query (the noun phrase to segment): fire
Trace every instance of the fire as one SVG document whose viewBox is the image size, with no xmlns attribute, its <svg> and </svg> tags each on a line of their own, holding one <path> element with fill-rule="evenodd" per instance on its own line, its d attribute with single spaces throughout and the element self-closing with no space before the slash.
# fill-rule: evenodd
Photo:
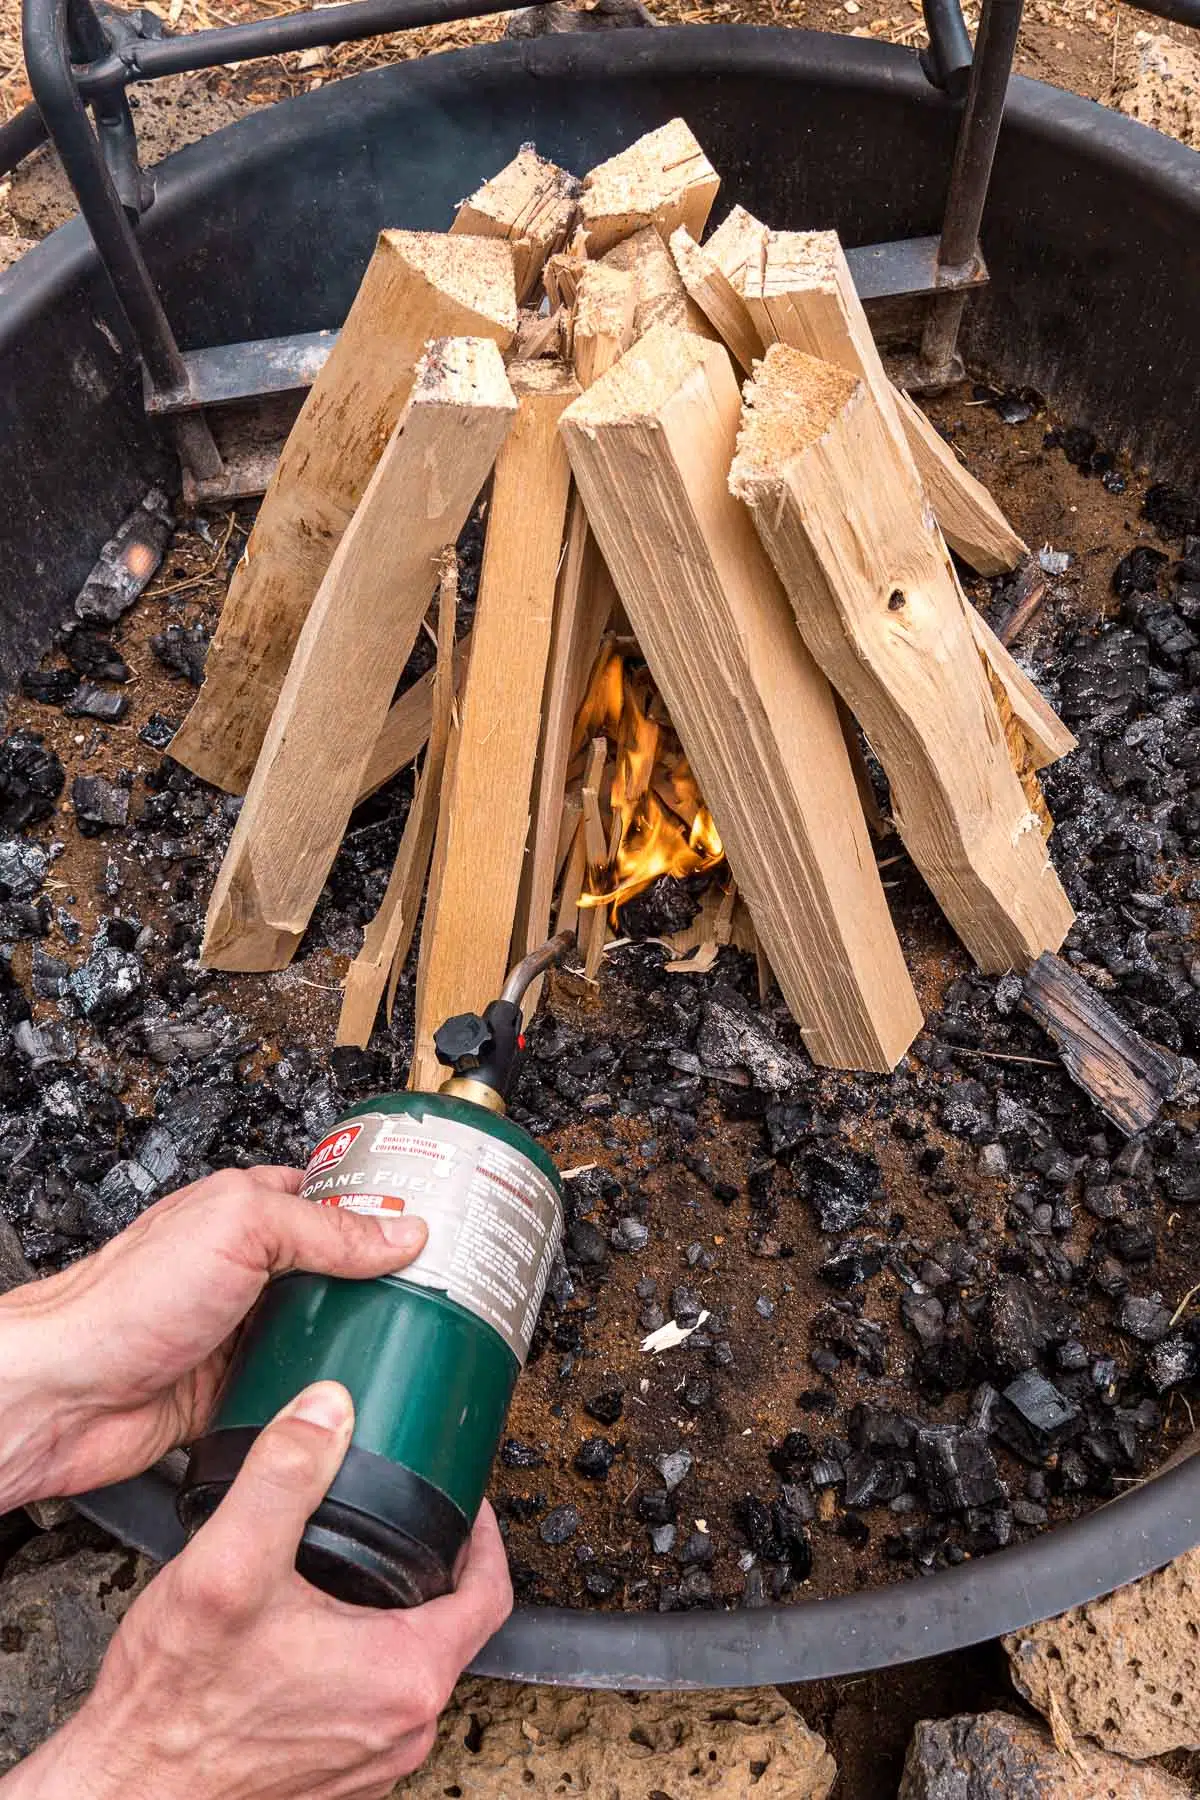
<svg viewBox="0 0 1200 1800">
<path fill-rule="evenodd" d="M 680 878 L 715 867 L 725 855 L 719 834 L 644 665 L 632 672 L 623 654 L 611 648 L 600 659 L 577 720 L 575 739 L 577 750 L 601 733 L 615 746 L 608 803 L 611 822 L 606 863 L 589 867 L 587 888 L 578 901 L 581 907 L 609 906 L 614 924 L 620 908 L 665 873 Z"/>
</svg>

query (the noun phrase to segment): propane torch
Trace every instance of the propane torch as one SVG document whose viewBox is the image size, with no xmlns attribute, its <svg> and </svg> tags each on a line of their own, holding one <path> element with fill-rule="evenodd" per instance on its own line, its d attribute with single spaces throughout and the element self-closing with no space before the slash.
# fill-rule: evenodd
<svg viewBox="0 0 1200 1800">
<path fill-rule="evenodd" d="M 533 980 L 566 954 L 575 936 L 566 931 L 521 960 L 482 1015 L 468 1012 L 443 1022 L 433 1037 L 438 1060 L 452 1071 L 438 1091 L 385 1094 L 352 1107 L 314 1146 L 300 1192 L 312 1202 L 382 1216 L 410 1210 L 426 1220 L 429 1236 L 417 1259 L 398 1274 L 360 1281 L 292 1271 L 270 1283 L 246 1324 L 215 1419 L 193 1448 L 177 1507 L 186 1530 L 196 1530 L 226 1493 L 258 1431 L 303 1388 L 323 1378 L 343 1382 L 355 1401 L 355 1427 L 344 1463 L 304 1533 L 296 1566 L 316 1586 L 346 1601 L 383 1607 L 412 1606 L 447 1592 L 485 1490 L 518 1374 L 524 1364 L 563 1227 L 561 1181 L 546 1151 L 505 1116 L 505 1096 L 522 1043 L 522 1000 Z"/>
</svg>

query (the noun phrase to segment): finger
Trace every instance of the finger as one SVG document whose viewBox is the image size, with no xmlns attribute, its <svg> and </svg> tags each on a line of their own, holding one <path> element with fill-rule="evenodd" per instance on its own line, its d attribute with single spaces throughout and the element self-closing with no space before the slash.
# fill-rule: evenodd
<svg viewBox="0 0 1200 1800">
<path fill-rule="evenodd" d="M 340 1207 L 319 1205 L 296 1197 L 266 1194 L 253 1214 L 270 1275 L 300 1270 L 355 1279 L 400 1270 L 413 1261 L 427 1240 L 425 1221 L 407 1214 L 362 1215 Z"/>
<path fill-rule="evenodd" d="M 353 1431 L 354 1413 L 351 1395 L 339 1382 L 323 1381 L 307 1387 L 266 1426 L 253 1443 L 233 1483 L 212 1516 L 183 1553 L 194 1565 L 206 1561 L 236 1593 L 242 1585 L 258 1593 L 291 1574 L 305 1524 L 321 1503 L 341 1466 Z"/>
<path fill-rule="evenodd" d="M 423 1652 L 437 1669 L 448 1692 L 466 1666 L 505 1622 L 512 1610 L 513 1596 L 505 1549 L 492 1507 L 484 1500 L 469 1541 L 468 1552 L 455 1591 L 401 1615 L 389 1615 L 392 1620 L 403 1620 L 419 1637 Z"/>
</svg>

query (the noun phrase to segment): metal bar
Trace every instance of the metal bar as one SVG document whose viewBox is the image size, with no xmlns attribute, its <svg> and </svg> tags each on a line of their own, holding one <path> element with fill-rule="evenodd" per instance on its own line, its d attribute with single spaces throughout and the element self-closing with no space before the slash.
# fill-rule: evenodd
<svg viewBox="0 0 1200 1800">
<path fill-rule="evenodd" d="M 157 385 L 172 387 L 187 379 L 183 360 L 129 222 L 119 200 L 71 73 L 66 0 L 23 0 L 23 39 L 27 73 L 35 100 L 56 147 L 118 299 L 151 376 Z M 204 420 L 194 417 L 179 420 L 175 437 L 181 454 L 198 475 L 212 477 L 220 473 L 221 460 Z"/>
<path fill-rule="evenodd" d="M 939 266 L 948 272 L 969 269 L 978 254 L 978 238 L 1003 117 L 1005 101 L 1022 14 L 1022 0 L 984 0 L 966 100 L 955 148 L 939 248 Z M 946 385 L 961 373 L 956 340 L 967 295 L 960 291 L 935 300 L 922 337 L 920 360 L 923 386 Z"/>
<path fill-rule="evenodd" d="M 331 5 L 237 26 L 213 28 L 179 37 L 138 41 L 75 74 L 80 93 L 87 95 L 127 83 L 224 64 L 367 38 L 371 36 L 495 14 L 511 10 L 512 0 L 348 0 L 347 4 Z M 531 5 L 547 4 L 549 0 L 530 0 Z"/>
<path fill-rule="evenodd" d="M 26 157 L 47 140 L 48 132 L 37 105 L 28 104 L 0 125 L 0 179 L 8 174 Z"/>
<path fill-rule="evenodd" d="M 920 58 L 923 71 L 933 86 L 959 100 L 964 96 L 969 80 L 969 74 L 973 58 L 972 47 L 959 0 L 923 0 L 923 15 L 929 41 L 927 50 L 923 51 Z"/>
</svg>

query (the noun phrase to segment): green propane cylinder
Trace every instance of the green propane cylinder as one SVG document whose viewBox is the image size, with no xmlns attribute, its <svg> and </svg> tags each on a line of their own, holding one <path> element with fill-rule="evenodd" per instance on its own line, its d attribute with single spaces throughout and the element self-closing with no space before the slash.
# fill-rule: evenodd
<svg viewBox="0 0 1200 1800">
<path fill-rule="evenodd" d="M 343 1382 L 355 1401 L 355 1428 L 344 1463 L 304 1534 L 296 1566 L 315 1585 L 349 1602 L 407 1607 L 447 1592 L 486 1487 L 518 1374 L 525 1361 L 563 1226 L 560 1183 L 552 1161 L 530 1136 L 503 1116 L 503 1093 L 520 1039 L 519 997 L 532 977 L 563 952 L 558 938 L 521 964 L 486 1013 L 451 1019 L 438 1034 L 438 1054 L 456 1070 L 440 1093 L 391 1093 L 352 1107 L 312 1150 L 300 1194 L 313 1202 L 372 1214 L 409 1210 L 425 1219 L 430 1235 L 418 1258 L 400 1274 L 360 1282 L 293 1272 L 270 1283 L 242 1334 L 222 1399 L 205 1437 L 193 1446 L 178 1505 L 189 1532 L 203 1524 L 233 1480 L 254 1437 L 304 1386 L 323 1378 Z"/>
</svg>

